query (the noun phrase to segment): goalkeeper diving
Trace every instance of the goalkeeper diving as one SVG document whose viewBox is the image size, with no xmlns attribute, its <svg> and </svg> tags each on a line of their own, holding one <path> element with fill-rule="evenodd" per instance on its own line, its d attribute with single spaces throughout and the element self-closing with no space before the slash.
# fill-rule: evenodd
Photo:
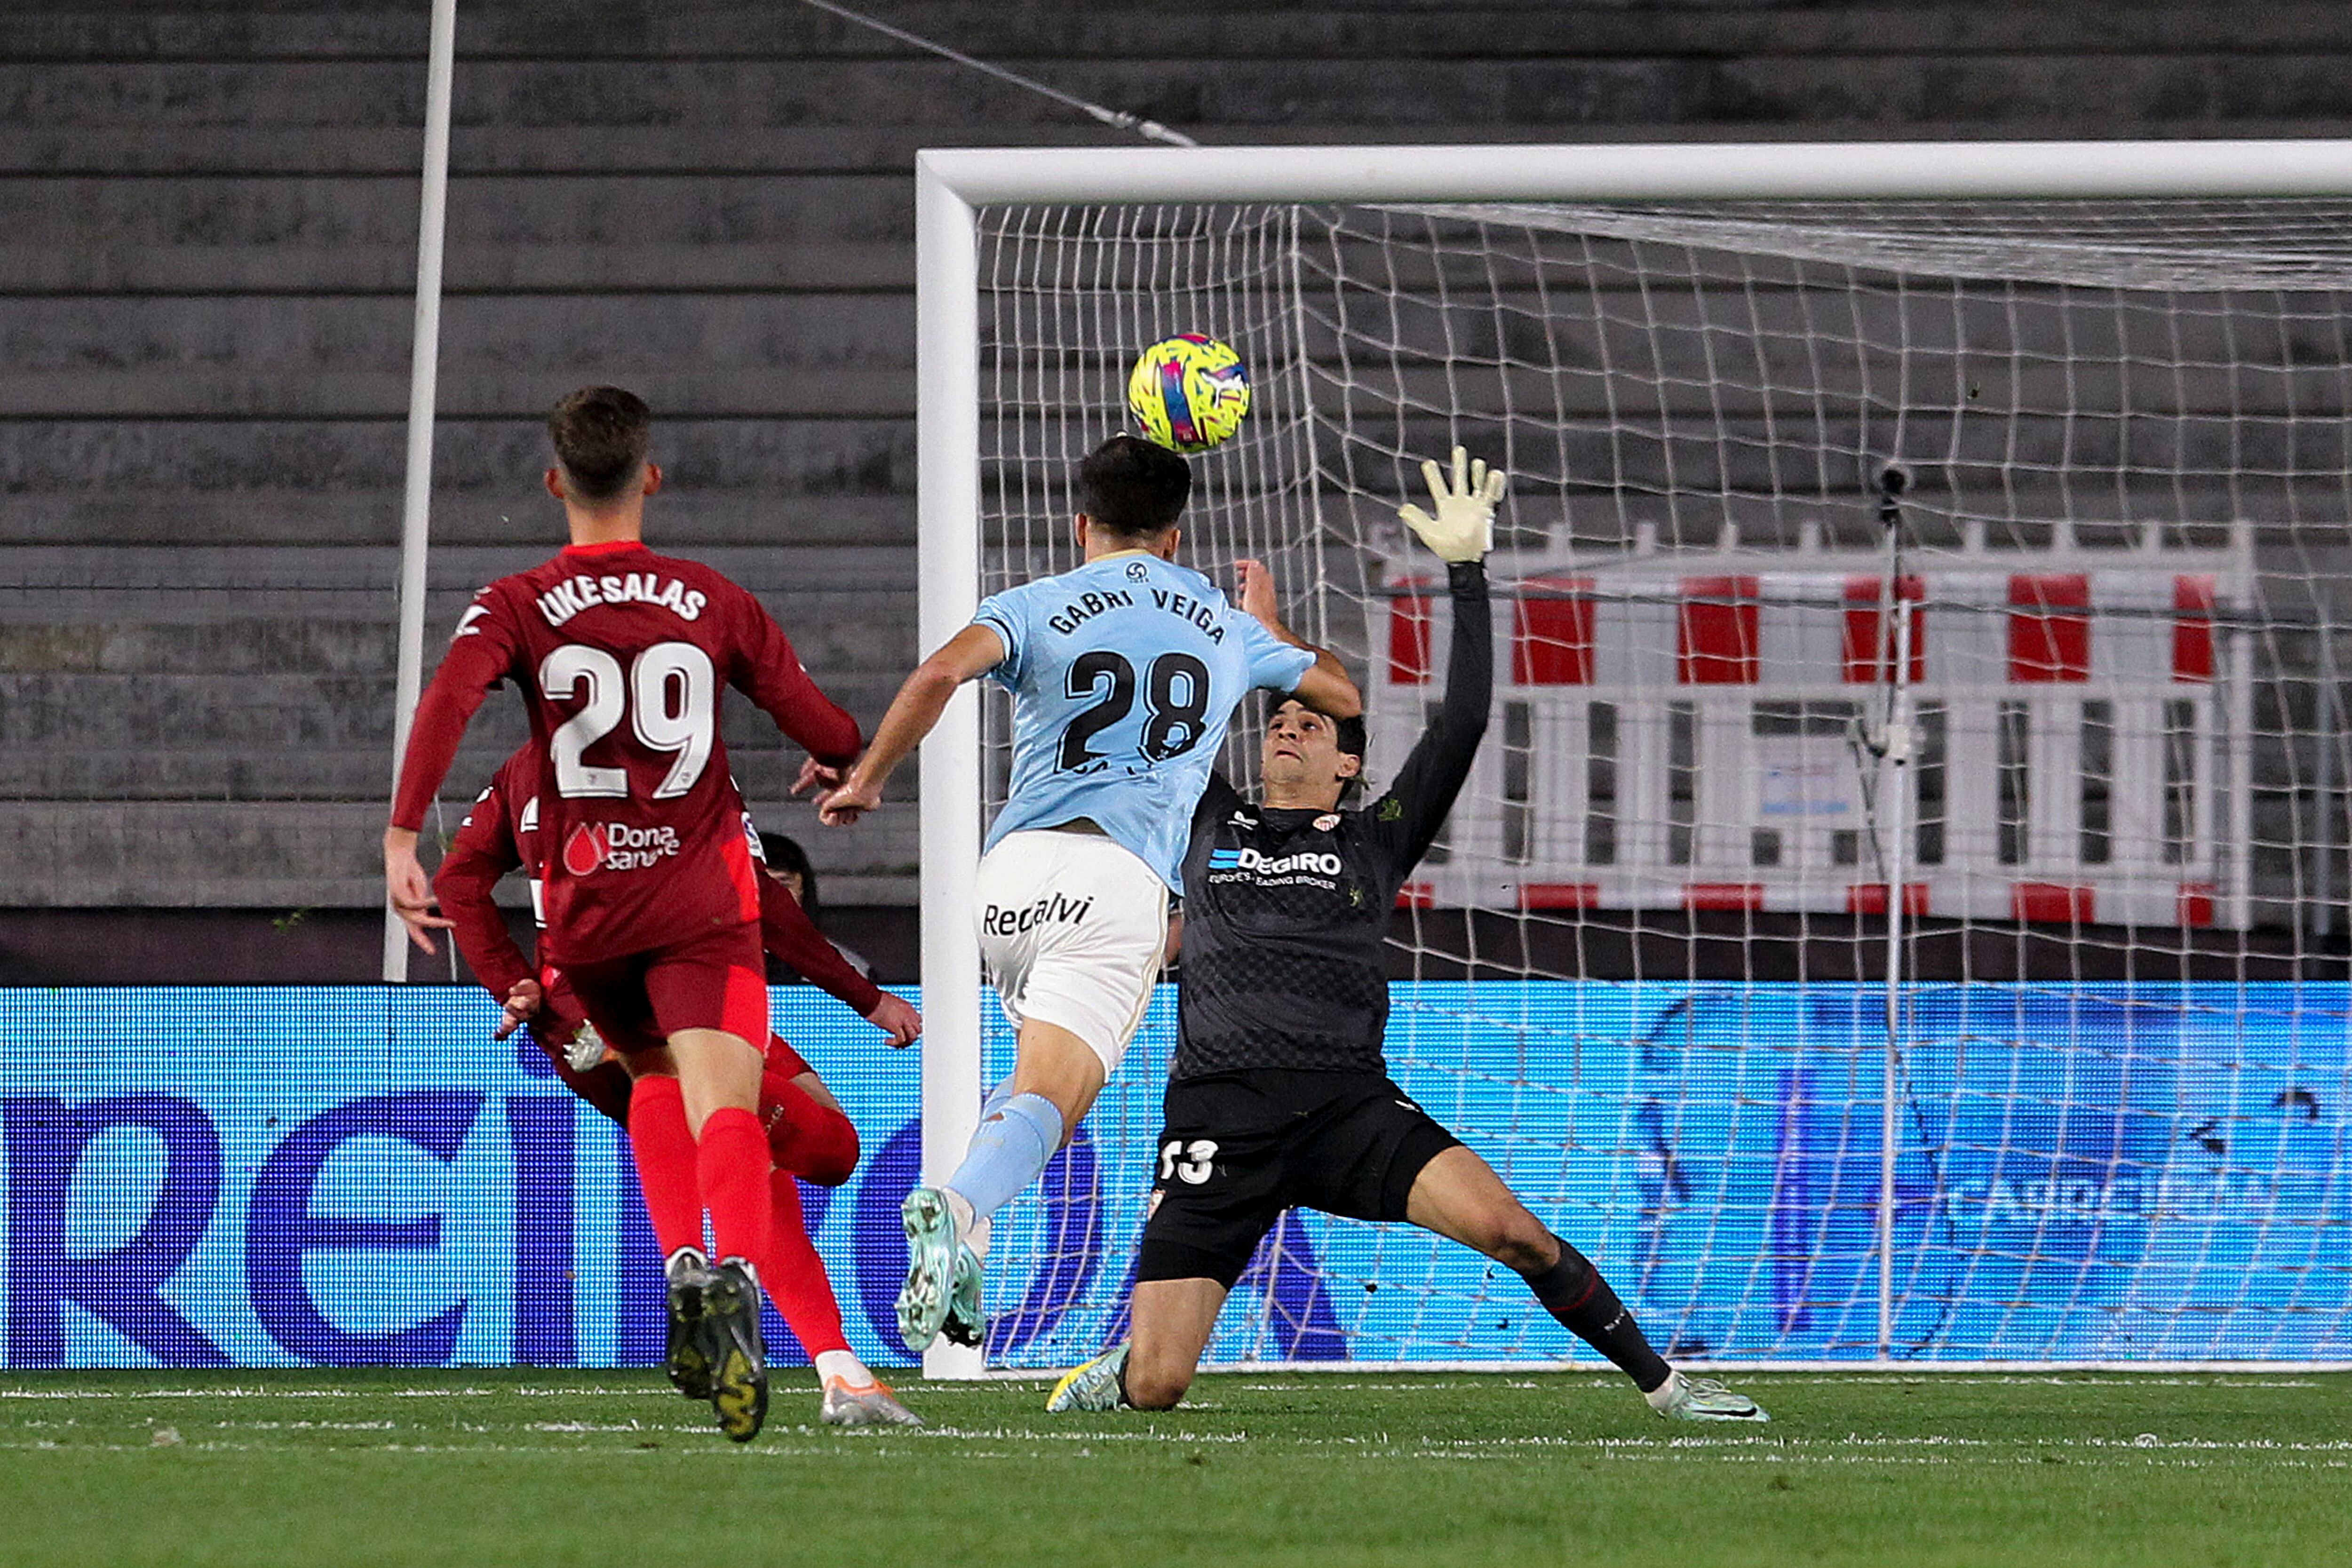
<svg viewBox="0 0 2352 1568">
<path fill-rule="evenodd" d="M 1435 510 L 1403 506 L 1402 520 L 1446 563 L 1454 625 L 1444 701 L 1388 790 L 1367 806 L 1339 808 L 1364 768 L 1364 725 L 1294 697 L 1276 708 L 1261 752 L 1262 800 L 1255 805 L 1215 774 L 1193 814 L 1185 860 L 1178 1047 L 1168 1089 L 1150 1212 L 1139 1244 L 1129 1339 L 1064 1376 L 1047 1401 L 1051 1411 L 1172 1408 L 1190 1386 L 1224 1300 L 1268 1229 L 1294 1205 L 1371 1222 L 1406 1221 L 1470 1247 L 1517 1272 L 1548 1313 L 1624 1371 L 1660 1415 L 1685 1420 L 1764 1421 L 1767 1414 L 1747 1396 L 1670 1368 L 1591 1261 L 1532 1215 L 1485 1161 L 1429 1116 L 1388 1076 L 1382 1044 L 1390 1003 L 1381 952 L 1398 892 L 1440 829 L 1468 773 L 1487 722 L 1493 683 L 1493 639 L 1484 562 L 1507 476 L 1454 449 L 1451 474 L 1424 463 Z M 1248 572 L 1240 607 L 1284 637 L 1269 576 Z"/>
</svg>

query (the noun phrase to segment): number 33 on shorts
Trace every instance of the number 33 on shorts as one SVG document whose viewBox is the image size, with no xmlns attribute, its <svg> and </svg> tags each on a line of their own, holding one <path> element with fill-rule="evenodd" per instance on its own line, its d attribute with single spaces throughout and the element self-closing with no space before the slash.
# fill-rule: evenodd
<svg viewBox="0 0 2352 1568">
<path fill-rule="evenodd" d="M 1167 1141 L 1160 1152 L 1159 1180 L 1163 1183 L 1177 1179 L 1192 1185 L 1203 1184 L 1210 1179 L 1219 1145 L 1215 1141 L 1202 1139 L 1188 1141 L 1179 1139 Z"/>
</svg>

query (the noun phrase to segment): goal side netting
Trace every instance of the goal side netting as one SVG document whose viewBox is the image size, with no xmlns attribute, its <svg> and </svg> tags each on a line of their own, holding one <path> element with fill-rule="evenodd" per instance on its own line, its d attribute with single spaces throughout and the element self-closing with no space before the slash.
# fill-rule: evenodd
<svg viewBox="0 0 2352 1568">
<path fill-rule="evenodd" d="M 1219 578 L 1244 555 L 1272 565 L 1292 625 L 1341 650 L 1366 692 L 1376 791 L 1444 688 L 1443 572 L 1395 519 L 1424 459 L 1460 443 L 1512 476 L 1492 560 L 1497 690 L 1471 784 L 1393 919 L 1391 1058 L 1397 1079 L 1600 1266 L 1670 1354 L 1717 1362 L 2305 1362 L 2352 1359 L 2352 1175 L 2346 1171 L 2346 748 L 2338 676 L 2352 493 L 2346 430 L 2352 199 L 2049 202 L 1021 205 L 978 207 L 980 595 L 1075 563 L 1076 463 L 1124 424 L 1125 367 L 1141 346 L 1180 331 L 1224 338 L 1248 363 L 1256 403 L 1239 437 L 1197 460 L 1183 557 Z M 1504 1268 L 1418 1231 L 1293 1213 L 1272 1232 L 1220 1320 L 1209 1363 L 1550 1363 L 1593 1361 Z M 1150 1183 L 1176 998 L 1165 986 L 1131 1055 L 1070 1148 L 996 1226 L 989 1364 L 1065 1366 L 1118 1337 Z M 979 777 L 924 780 L 1002 803 L 1010 728 L 995 698 L 982 714 Z M 992 999 L 973 1092 L 1010 1068 L 1011 1035 Z M 1254 781 L 1256 734 L 1244 713 L 1223 761 L 1237 784 Z"/>
</svg>

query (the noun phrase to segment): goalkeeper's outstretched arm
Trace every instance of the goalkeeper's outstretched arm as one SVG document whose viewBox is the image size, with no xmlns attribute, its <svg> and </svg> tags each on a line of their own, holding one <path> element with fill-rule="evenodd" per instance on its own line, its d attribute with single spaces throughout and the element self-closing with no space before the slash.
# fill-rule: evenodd
<svg viewBox="0 0 2352 1568">
<path fill-rule="evenodd" d="M 1397 813 L 1373 812 L 1373 829 L 1391 843 L 1398 877 L 1407 876 L 1434 839 L 1466 779 L 1487 725 L 1493 693 L 1493 637 L 1484 558 L 1491 547 L 1493 513 L 1507 481 L 1504 472 L 1467 459 L 1464 447 L 1453 451 L 1451 483 L 1434 460 L 1422 466 L 1436 508 L 1434 515 L 1409 503 L 1399 510 L 1402 520 L 1447 566 L 1453 625 L 1444 694 L 1436 713 L 1402 766 L 1387 796 L 1399 806 Z"/>
</svg>

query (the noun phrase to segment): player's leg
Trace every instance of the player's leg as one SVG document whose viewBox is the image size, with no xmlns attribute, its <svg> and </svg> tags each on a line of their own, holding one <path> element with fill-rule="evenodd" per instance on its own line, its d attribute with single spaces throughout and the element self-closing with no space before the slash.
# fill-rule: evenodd
<svg viewBox="0 0 2352 1568">
<path fill-rule="evenodd" d="M 1123 1407 L 1152 1411 L 1174 1408 L 1190 1387 L 1230 1287 L 1218 1279 L 1198 1279 L 1139 1280 L 1130 1298 L 1130 1336 L 1066 1373 L 1049 1394 L 1045 1409 L 1054 1414 L 1108 1411 Z"/>
<path fill-rule="evenodd" d="M 667 1269 L 686 1255 L 698 1267 L 704 1263 L 703 1213 L 696 1168 L 696 1145 L 688 1120 L 675 1061 L 667 1047 L 644 1036 L 621 1032 L 618 1061 L 630 1081 L 625 1127 L 649 1221 Z"/>
<path fill-rule="evenodd" d="M 723 1432 L 735 1441 L 749 1441 L 764 1423 L 768 1380 L 759 1322 L 758 1265 L 773 1245 L 773 1218 L 767 1131 L 757 1114 L 764 1058 L 751 1041 L 769 1039 L 768 1002 L 757 926 L 747 923 L 647 956 L 646 992 L 677 1066 L 688 1123 L 696 1133 L 698 1185 L 710 1222 L 715 1261 L 704 1296 L 701 1338 L 712 1367 L 712 1404 Z"/>
<path fill-rule="evenodd" d="M 1124 1387 L 1128 1405 L 1141 1410 L 1160 1410 L 1174 1407 L 1191 1386 L 1231 1287 L 1216 1279 L 1139 1279 L 1132 1299 L 1131 1350 L 1125 1368 Z"/>
<path fill-rule="evenodd" d="M 564 975 L 569 987 L 591 1023 L 613 1048 L 629 1081 L 625 1121 L 649 1220 L 667 1264 L 688 1250 L 699 1260 L 703 1243 L 702 1210 L 695 1168 L 695 1143 L 686 1114 L 676 1063 L 660 1037 L 639 964 L 627 960 L 575 966 Z"/>
<path fill-rule="evenodd" d="M 1231 1075 L 1170 1084 L 1150 1212 L 1139 1244 L 1129 1339 L 1066 1374 L 1048 1397 L 1049 1412 L 1098 1411 L 1128 1406 L 1153 1411 L 1175 1406 L 1188 1391 L 1231 1289 L 1293 1196 L 1286 1166 L 1292 1107 L 1256 1075 Z"/>
<path fill-rule="evenodd" d="M 696 1138 L 698 1187 L 711 1223 L 714 1253 L 720 1261 L 751 1264 L 763 1248 L 770 1229 L 767 1177 L 771 1166 L 766 1132 L 757 1113 L 761 1084 L 761 1057 L 750 1041 L 730 1031 L 698 1027 L 678 1030 L 667 1036 L 687 1122 Z"/>
<path fill-rule="evenodd" d="M 854 1173 L 860 1152 L 856 1127 L 819 1077 L 787 1042 L 774 1037 L 768 1044 L 759 1109 L 774 1165 L 817 1185 L 838 1186 Z"/>
<path fill-rule="evenodd" d="M 963 1162 L 943 1185 L 948 1202 L 956 1211 L 959 1230 L 981 1256 L 985 1257 L 989 1220 L 995 1211 L 1034 1181 L 1096 1100 L 1108 1079 L 1108 1067 L 1102 1050 L 1073 1030 L 1041 1017 L 1028 1016 L 1018 1026 L 1014 1073 L 990 1096 Z"/>
<path fill-rule="evenodd" d="M 775 1235 L 762 1279 L 781 1317 L 808 1354 L 822 1384 L 820 1419 L 825 1424 L 845 1426 L 922 1425 L 852 1351 L 846 1340 L 839 1304 L 804 1222 L 797 1175 L 780 1168 L 771 1177 Z"/>
<path fill-rule="evenodd" d="M 705 1296 L 711 1276 L 704 1247 L 703 1207 L 698 1170 L 698 1157 L 674 1058 L 660 1038 L 640 966 L 630 959 L 614 963 L 575 966 L 566 976 L 592 1022 L 618 1053 L 632 1080 L 625 1127 L 641 1194 L 664 1265 L 666 1322 L 665 1370 L 675 1386 L 688 1399 L 708 1400 L 712 1393 L 711 1365 L 704 1342 Z"/>
<path fill-rule="evenodd" d="M 836 1296 L 804 1223 L 799 1184 L 803 1179 L 837 1186 L 854 1172 L 858 1153 L 855 1128 L 817 1074 L 781 1038 L 770 1039 L 760 1108 L 775 1168 L 771 1179 L 772 1244 L 761 1277 L 779 1314 L 808 1354 L 821 1380 L 821 1420 L 833 1425 L 921 1425 L 848 1347 Z"/>
<path fill-rule="evenodd" d="M 980 1342 L 979 1276 L 994 1212 L 1034 1182 L 1097 1097 L 1142 1019 L 1158 976 L 1167 924 L 1167 890 L 1143 862 L 1107 838 L 1077 833 L 1031 832 L 1012 835 L 991 850 L 979 870 L 977 919 L 984 957 L 1018 1035 L 1014 1073 L 990 1095 L 963 1161 L 943 1184 L 916 1187 L 903 1206 L 910 1266 L 898 1302 L 901 1333 L 910 1349 L 924 1349 L 945 1328 L 958 1342 Z"/>
<path fill-rule="evenodd" d="M 1587 1257 L 1543 1226 L 1477 1153 L 1454 1142 L 1423 1163 L 1411 1186 L 1404 1215 L 1410 1222 L 1466 1245 L 1519 1273 L 1548 1313 L 1626 1373 L 1657 1412 L 1674 1418 L 1712 1420 L 1765 1420 L 1767 1415 L 1753 1401 L 1705 1380 L 1685 1378 L 1670 1367 L 1650 1344 L 1633 1314 Z"/>
<path fill-rule="evenodd" d="M 1056 1023 L 1026 1017 L 1020 1022 L 1014 1074 L 989 1094 L 966 1153 L 954 1173 L 940 1186 L 918 1186 L 904 1202 L 903 1215 L 910 1265 L 898 1305 L 901 1335 L 910 1348 L 920 1349 L 944 1331 L 952 1342 L 976 1347 L 982 1342 L 982 1276 L 996 1211 L 1036 1180 L 1100 1092 L 1111 1064 L 1101 1046 Z M 1112 1048 L 1123 1049 L 1128 1035 L 1119 1035 Z"/>
</svg>

